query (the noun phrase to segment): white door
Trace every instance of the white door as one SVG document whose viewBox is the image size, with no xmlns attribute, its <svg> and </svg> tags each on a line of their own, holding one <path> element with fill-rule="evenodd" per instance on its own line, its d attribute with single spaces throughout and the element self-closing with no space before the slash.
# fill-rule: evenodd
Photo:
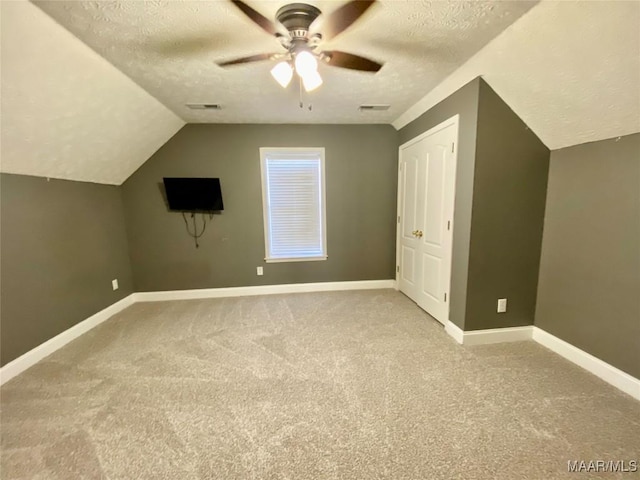
<svg viewBox="0 0 640 480">
<path fill-rule="evenodd" d="M 417 234 L 418 214 L 418 207 L 421 203 L 419 196 L 424 194 L 420 178 L 424 176 L 424 172 L 419 171 L 424 169 L 424 162 L 420 162 L 420 144 L 416 143 L 400 150 L 400 177 L 399 181 L 401 196 L 399 217 L 400 221 L 399 228 L 400 241 L 398 242 L 399 248 L 399 270 L 398 274 L 400 290 L 413 299 L 417 297 L 419 289 L 419 243 Z"/>
<path fill-rule="evenodd" d="M 456 116 L 412 140 L 400 147 L 400 161 L 398 207 L 399 224 L 398 233 L 398 270 L 397 278 L 399 289 L 440 322 L 444 324 L 448 320 L 450 299 L 449 294 L 451 270 L 453 216 L 455 189 L 456 155 L 455 150 L 458 131 L 458 117 Z"/>
</svg>

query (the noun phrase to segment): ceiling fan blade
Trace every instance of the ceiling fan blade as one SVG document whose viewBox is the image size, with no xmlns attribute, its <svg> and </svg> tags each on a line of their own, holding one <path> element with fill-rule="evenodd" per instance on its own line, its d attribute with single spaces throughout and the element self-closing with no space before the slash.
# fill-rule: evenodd
<svg viewBox="0 0 640 480">
<path fill-rule="evenodd" d="M 352 0 L 337 9 L 328 15 L 319 17 L 310 28 L 310 32 L 316 29 L 315 22 L 321 23 L 320 28 L 323 40 L 330 40 L 348 28 L 374 4 L 377 0 Z"/>
<path fill-rule="evenodd" d="M 380 70 L 383 65 L 363 57 L 345 52 L 337 51 L 326 51 L 322 52 L 328 59 L 328 65 L 335 66 L 355 70 L 371 72 L 376 72 Z"/>
<path fill-rule="evenodd" d="M 278 35 L 279 33 L 276 24 L 262 15 L 251 7 L 245 3 L 239 0 L 231 0 L 233 4 L 237 6 L 247 17 L 261 28 L 268 33 L 272 35 Z"/>
<path fill-rule="evenodd" d="M 222 67 L 243 64 L 248 63 L 268 60 L 282 54 L 272 53 L 268 54 L 260 54 L 239 58 L 232 60 L 220 62 L 216 62 L 218 66 Z"/>
</svg>

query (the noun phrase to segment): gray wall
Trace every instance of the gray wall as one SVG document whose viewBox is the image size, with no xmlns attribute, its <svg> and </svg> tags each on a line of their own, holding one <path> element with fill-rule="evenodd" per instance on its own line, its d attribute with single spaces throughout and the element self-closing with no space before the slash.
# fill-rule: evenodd
<svg viewBox="0 0 640 480">
<path fill-rule="evenodd" d="M 1 287 L 0 291 L 1 361 L 3 365 L 131 293 L 132 287 L 121 195 L 118 187 L 78 182 L 55 180 L 48 181 L 44 178 L 16 175 L 0 174 Z M 111 279 L 119 279 L 120 290 L 112 291 Z"/>
<path fill-rule="evenodd" d="M 551 157 L 535 325 L 640 379 L 640 133 L 615 140 L 608 140 L 552 151 Z"/>
<path fill-rule="evenodd" d="M 460 114 L 457 167 L 453 238 L 453 252 L 451 281 L 450 320 L 461 328 L 465 328 L 467 288 L 473 185 L 478 114 L 478 103 L 480 78 L 474 80 L 417 118 L 399 131 L 399 144 L 404 143 L 457 114 Z"/>
<path fill-rule="evenodd" d="M 481 80 L 480 87 L 474 181 L 465 330 L 471 330 L 532 325 L 534 320 L 550 151 L 491 88 L 488 84 Z M 496 313 L 497 298 L 508 298 L 507 313 Z"/>
<path fill-rule="evenodd" d="M 390 125 L 218 125 L 188 124 L 123 184 L 126 219 L 135 288 L 139 291 L 168 290 L 309 282 L 390 279 L 395 277 L 395 230 L 398 136 Z M 325 147 L 328 261 L 265 264 L 259 147 L 301 147 Z M 220 177 L 225 210 L 211 220 L 197 250 L 186 232 L 181 214 L 167 211 L 160 186 L 163 176 L 199 176 Z M 256 266 L 264 265 L 264 276 L 256 276 Z"/>
</svg>

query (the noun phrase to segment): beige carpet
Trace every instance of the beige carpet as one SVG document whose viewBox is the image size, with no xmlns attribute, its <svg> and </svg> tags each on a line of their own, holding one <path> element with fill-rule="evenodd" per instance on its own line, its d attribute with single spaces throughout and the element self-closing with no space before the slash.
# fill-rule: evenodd
<svg viewBox="0 0 640 480">
<path fill-rule="evenodd" d="M 6 479 L 292 479 L 477 479 L 638 478 L 637 474 L 568 474 L 567 460 L 636 460 L 640 455 L 640 403 L 533 342 L 466 348 L 456 345 L 437 323 L 401 294 L 391 290 L 286 295 L 138 304 L 109 320 L 1 388 L 1 478 Z"/>
</svg>

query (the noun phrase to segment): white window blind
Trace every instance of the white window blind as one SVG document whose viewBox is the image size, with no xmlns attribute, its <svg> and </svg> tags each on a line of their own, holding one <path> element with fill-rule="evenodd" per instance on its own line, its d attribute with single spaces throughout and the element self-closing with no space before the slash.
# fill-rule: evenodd
<svg viewBox="0 0 640 480">
<path fill-rule="evenodd" d="M 324 148 L 286 149 L 261 148 L 263 203 L 265 227 L 266 262 L 317 260 L 326 259 L 325 205 L 324 172 Z"/>
</svg>

